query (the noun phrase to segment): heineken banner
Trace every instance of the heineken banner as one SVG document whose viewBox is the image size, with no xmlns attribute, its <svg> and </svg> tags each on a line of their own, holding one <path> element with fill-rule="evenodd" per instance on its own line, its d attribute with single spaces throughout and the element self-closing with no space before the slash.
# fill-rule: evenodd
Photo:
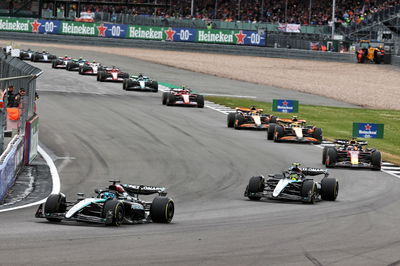
<svg viewBox="0 0 400 266">
<path fill-rule="evenodd" d="M 384 132 L 384 124 L 366 123 L 361 123 L 353 122 L 353 137 L 370 138 L 383 138 Z"/>
<path fill-rule="evenodd" d="M 293 113 L 298 113 L 299 107 L 299 102 L 296 100 L 287 100 L 273 99 L 272 110 L 272 111 L 276 112 Z"/>
<path fill-rule="evenodd" d="M 122 24 L 98 23 L 91 23 L 53 20 L 0 17 L 0 31 L 25 32 L 29 32 L 43 34 L 56 34 L 69 35 L 92 36 L 110 38 L 118 38 L 139 39 L 180 42 L 195 42 L 206 43 L 227 44 L 242 45 L 265 46 L 266 40 L 266 33 L 259 34 L 259 31 L 235 30 L 212 30 L 185 28 L 128 25 Z"/>
</svg>

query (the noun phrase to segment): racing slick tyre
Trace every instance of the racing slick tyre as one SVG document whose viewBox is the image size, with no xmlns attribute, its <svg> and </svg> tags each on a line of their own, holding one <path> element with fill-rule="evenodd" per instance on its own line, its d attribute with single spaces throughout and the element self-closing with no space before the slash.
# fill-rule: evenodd
<svg viewBox="0 0 400 266">
<path fill-rule="evenodd" d="M 123 203 L 117 200 L 107 200 L 103 206 L 102 217 L 106 219 L 105 224 L 105 225 L 110 226 L 119 226 L 122 224 L 124 217 L 124 208 Z"/>
<path fill-rule="evenodd" d="M 235 117 L 234 128 L 236 129 L 240 129 L 240 127 L 244 122 L 244 117 L 240 114 L 236 114 Z"/>
<path fill-rule="evenodd" d="M 167 101 L 169 94 L 168 92 L 163 92 L 162 97 L 162 104 L 165 105 L 167 104 Z"/>
<path fill-rule="evenodd" d="M 47 199 L 44 206 L 44 213 L 50 213 L 48 214 L 57 213 L 61 213 L 66 211 L 66 200 L 65 195 L 61 194 L 51 194 Z M 45 218 L 49 221 L 54 222 L 60 222 L 61 220 L 62 219 L 54 218 Z"/>
<path fill-rule="evenodd" d="M 169 93 L 166 103 L 167 106 L 171 106 L 175 104 L 176 98 L 175 100 L 175 95 L 171 93 Z"/>
<path fill-rule="evenodd" d="M 84 74 L 84 68 L 81 66 L 80 65 L 78 72 L 81 76 L 82 75 Z"/>
<path fill-rule="evenodd" d="M 267 135 L 267 139 L 269 140 L 273 140 L 274 139 L 275 127 L 278 126 L 274 123 L 270 123 L 268 127 Z"/>
<path fill-rule="evenodd" d="M 323 178 L 321 181 L 321 192 L 320 190 L 321 198 L 322 200 L 335 201 L 337 197 L 339 189 L 339 184 L 336 178 Z"/>
<path fill-rule="evenodd" d="M 337 151 L 333 148 L 328 148 L 326 155 L 327 153 L 327 155 L 325 164 L 327 168 L 331 168 L 335 167 L 336 161 L 337 163 Z"/>
<path fill-rule="evenodd" d="M 123 79 L 129 79 L 129 74 L 127 73 L 122 73 L 121 76 Z"/>
<path fill-rule="evenodd" d="M 124 79 L 123 82 L 123 87 L 122 85 L 123 89 L 123 90 L 127 90 L 128 86 L 129 79 L 128 81 L 128 79 Z"/>
<path fill-rule="evenodd" d="M 377 171 L 381 170 L 381 153 L 379 151 L 376 151 L 372 152 L 371 156 L 371 160 L 372 170 L 377 170 Z"/>
<path fill-rule="evenodd" d="M 250 200 L 260 200 L 261 198 L 261 196 L 249 195 L 252 194 L 257 194 L 255 193 L 263 192 L 264 190 L 265 185 L 262 177 L 260 176 L 254 176 L 250 178 L 249 183 L 247 187 L 247 191 L 248 197 Z"/>
<path fill-rule="evenodd" d="M 229 128 L 233 128 L 235 123 L 235 113 L 229 113 L 227 117 L 227 127 Z"/>
<path fill-rule="evenodd" d="M 158 223 L 169 223 L 172 221 L 174 214 L 174 204 L 173 200 L 167 197 L 159 196 L 153 199 L 150 209 L 150 216 L 153 222 Z"/>
<path fill-rule="evenodd" d="M 53 61 L 52 62 L 52 68 L 55 69 L 57 65 L 57 61 L 55 60 Z"/>
<path fill-rule="evenodd" d="M 327 152 L 329 148 L 330 147 L 326 147 L 326 145 L 323 149 L 322 158 L 322 164 L 325 165 L 327 156 Z"/>
<path fill-rule="evenodd" d="M 322 142 L 322 129 L 320 128 L 315 128 L 313 134 L 312 133 L 313 138 L 317 139 L 319 144 L 320 143 Z"/>
<path fill-rule="evenodd" d="M 158 82 L 156 81 L 152 81 L 150 88 L 151 87 L 152 88 L 152 92 L 156 93 L 157 91 L 158 93 Z"/>
<path fill-rule="evenodd" d="M 280 140 L 284 135 L 284 128 L 282 126 L 278 125 L 275 127 L 274 134 L 274 138 L 273 136 L 274 142 L 279 142 Z"/>
<path fill-rule="evenodd" d="M 301 192 L 302 201 L 305 203 L 307 203 L 314 204 L 315 200 L 316 188 L 316 186 L 313 180 L 305 180 L 302 185 Z"/>
<path fill-rule="evenodd" d="M 105 81 L 106 77 L 106 73 L 103 71 L 99 72 L 98 73 L 98 81 L 103 82 Z"/>
<path fill-rule="evenodd" d="M 197 107 L 200 108 L 204 108 L 204 96 L 202 95 L 198 95 L 197 98 Z"/>
<path fill-rule="evenodd" d="M 72 67 L 70 63 L 67 63 L 66 68 L 67 71 L 71 71 L 71 67 Z"/>
<path fill-rule="evenodd" d="M 271 116 L 270 119 L 269 123 L 276 123 L 278 118 L 277 116 Z"/>
<path fill-rule="evenodd" d="M 31 59 L 32 62 L 36 62 L 37 60 L 36 55 L 34 54 L 32 54 Z"/>
</svg>

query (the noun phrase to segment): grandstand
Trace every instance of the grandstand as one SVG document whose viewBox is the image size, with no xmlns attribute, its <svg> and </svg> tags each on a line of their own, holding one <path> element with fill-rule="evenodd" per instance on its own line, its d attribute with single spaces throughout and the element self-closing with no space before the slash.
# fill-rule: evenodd
<svg viewBox="0 0 400 266">
<path fill-rule="evenodd" d="M 217 29 L 265 30 L 270 34 L 266 45 L 273 46 L 300 48 L 308 46 L 310 41 L 322 41 L 331 39 L 355 41 L 366 38 L 399 43 L 400 25 L 400 0 L 337 0 L 333 1 L 301 0 L 185 0 L 178 1 L 167 0 L 1 0 L 0 5 L 0 16 L 18 16 L 73 20 L 80 16 L 81 12 L 92 12 L 96 21 L 103 22 L 156 26 L 207 28 L 207 26 Z M 285 24 L 298 25 L 298 31 L 294 33 L 286 31 Z M 332 22 L 333 2 L 335 2 L 335 17 Z M 400 55 L 400 50 L 397 45 L 396 53 Z M 333 23 L 335 27 L 334 35 L 332 31 Z"/>
</svg>

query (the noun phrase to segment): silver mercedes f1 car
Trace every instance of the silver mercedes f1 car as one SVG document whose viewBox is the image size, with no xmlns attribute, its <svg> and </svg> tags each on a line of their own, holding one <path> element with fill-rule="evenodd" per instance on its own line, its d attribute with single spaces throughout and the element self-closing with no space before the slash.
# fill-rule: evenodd
<svg viewBox="0 0 400 266">
<path fill-rule="evenodd" d="M 36 212 L 35 218 L 44 218 L 52 222 L 59 222 L 63 220 L 71 220 L 83 222 L 98 223 L 109 225 L 118 226 L 122 224 L 133 224 L 150 222 L 161 223 L 170 223 L 174 214 L 174 203 L 172 199 L 166 196 L 166 190 L 162 187 L 147 186 L 141 185 L 119 184 L 119 180 L 112 180 L 110 186 L 105 189 L 95 189 L 96 196 L 85 198 L 83 193 L 78 193 L 78 200 L 71 202 L 67 202 L 64 194 L 51 194 L 47 199 L 45 203 L 40 205 Z M 150 202 L 139 199 L 139 195 L 150 195 L 153 194 L 159 194 Z"/>
</svg>

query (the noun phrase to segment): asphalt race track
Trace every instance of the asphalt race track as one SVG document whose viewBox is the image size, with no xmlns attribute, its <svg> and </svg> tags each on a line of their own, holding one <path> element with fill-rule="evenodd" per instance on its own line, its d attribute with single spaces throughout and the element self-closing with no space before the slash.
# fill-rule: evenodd
<svg viewBox="0 0 400 266">
<path fill-rule="evenodd" d="M 39 94 L 38 111 L 40 118 L 40 145 L 59 159 L 55 161 L 61 178 L 61 189 L 71 200 L 79 191 L 91 195 L 93 188 L 107 186 L 107 180 L 117 178 L 127 183 L 166 186 L 176 205 L 175 217 L 172 224 L 124 225 L 118 228 L 76 222 L 55 224 L 34 217 L 36 207 L 0 213 L 0 265 L 309 265 L 400 265 L 399 195 L 400 180 L 385 173 L 366 170 L 333 169 L 329 172 L 340 181 L 340 192 L 336 202 L 319 202 L 314 205 L 271 201 L 251 202 L 242 195 L 251 175 L 275 173 L 285 169 L 294 161 L 301 162 L 304 166 L 321 167 L 321 149 L 312 145 L 278 144 L 266 141 L 266 132 L 240 131 L 226 128 L 226 116 L 211 109 L 168 107 L 161 105 L 161 93 L 122 92 L 122 84 L 97 82 L 95 77 L 82 76 L 62 70 L 52 70 L 50 64 L 37 64 L 45 71 L 38 81 Z M 178 81 L 185 81 L 187 72 L 193 85 L 198 74 L 115 56 L 116 65 L 145 73 L 156 79 L 173 83 L 174 75 Z M 215 91 L 218 86 L 225 88 L 227 83 L 236 94 L 241 92 L 243 83 L 199 74 L 200 82 Z M 307 100 L 316 102 L 329 100 L 307 95 Z M 259 90 L 246 90 L 245 95 L 258 96 Z M 106 61 L 94 53 L 98 61 Z M 161 79 L 168 76 L 170 80 Z"/>
</svg>

